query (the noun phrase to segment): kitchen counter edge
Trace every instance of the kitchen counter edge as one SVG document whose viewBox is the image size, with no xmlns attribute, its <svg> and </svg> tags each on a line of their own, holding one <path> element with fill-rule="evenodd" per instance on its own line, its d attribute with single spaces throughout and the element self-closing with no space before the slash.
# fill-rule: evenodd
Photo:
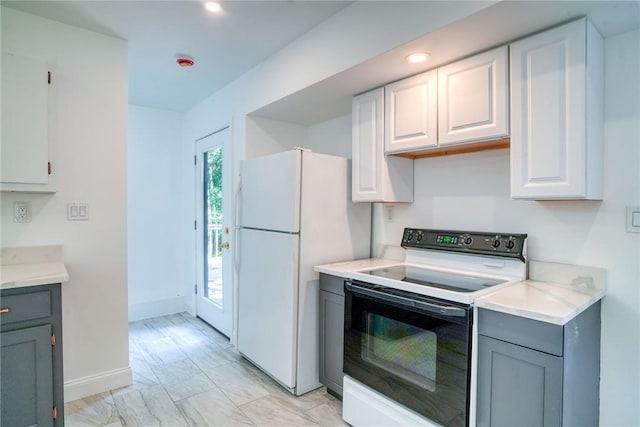
<svg viewBox="0 0 640 427">
<path fill-rule="evenodd" d="M 479 298 L 475 300 L 474 305 L 479 308 L 487 309 L 530 319 L 558 325 L 564 325 L 595 303 L 603 298 L 605 294 L 605 288 L 581 288 L 564 284 L 531 280 L 525 280 Z"/>
<path fill-rule="evenodd" d="M 0 286 L 0 290 L 12 289 L 26 287 L 52 284 L 55 283 L 69 282 L 69 277 L 66 268 L 63 262 L 59 261 L 54 262 L 32 263 L 5 265 L 0 266 L 2 270 L 0 274 L 1 279 Z"/>
</svg>

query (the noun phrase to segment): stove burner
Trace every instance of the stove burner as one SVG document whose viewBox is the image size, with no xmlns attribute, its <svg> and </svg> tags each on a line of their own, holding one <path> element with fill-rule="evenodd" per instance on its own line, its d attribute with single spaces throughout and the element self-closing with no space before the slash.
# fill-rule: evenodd
<svg viewBox="0 0 640 427">
<path fill-rule="evenodd" d="M 399 265 L 378 269 L 370 270 L 363 273 L 379 277 L 432 287 L 459 292 L 472 292 L 480 290 L 503 283 L 504 281 L 484 277 L 465 274 L 444 272 L 411 266 Z"/>
</svg>

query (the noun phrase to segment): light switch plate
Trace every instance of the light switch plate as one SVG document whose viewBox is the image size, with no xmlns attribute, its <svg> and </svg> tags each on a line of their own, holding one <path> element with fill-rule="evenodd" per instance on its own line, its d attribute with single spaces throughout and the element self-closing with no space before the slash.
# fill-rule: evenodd
<svg viewBox="0 0 640 427">
<path fill-rule="evenodd" d="M 626 231 L 629 233 L 640 233 L 640 206 L 626 206 Z"/>
<path fill-rule="evenodd" d="M 80 220 L 89 220 L 89 212 L 88 203 L 82 202 L 68 202 L 67 205 L 67 220 L 71 221 Z"/>
</svg>

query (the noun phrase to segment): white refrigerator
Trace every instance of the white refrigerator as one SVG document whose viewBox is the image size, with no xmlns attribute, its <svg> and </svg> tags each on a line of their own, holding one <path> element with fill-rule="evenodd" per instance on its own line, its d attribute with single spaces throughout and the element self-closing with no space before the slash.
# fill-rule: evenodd
<svg viewBox="0 0 640 427">
<path fill-rule="evenodd" d="M 272 155 L 246 160 L 241 163 L 241 186 L 239 210 L 238 249 L 238 332 L 237 347 L 241 354 L 295 395 L 300 395 L 319 387 L 318 322 L 318 308 L 319 302 L 318 273 L 314 272 L 315 265 L 370 257 L 371 206 L 366 203 L 351 203 L 350 167 L 347 159 L 297 149 Z"/>
</svg>

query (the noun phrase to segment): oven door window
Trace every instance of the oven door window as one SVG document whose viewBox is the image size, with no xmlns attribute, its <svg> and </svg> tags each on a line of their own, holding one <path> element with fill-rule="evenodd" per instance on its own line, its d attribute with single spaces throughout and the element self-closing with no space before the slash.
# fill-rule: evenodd
<svg viewBox="0 0 640 427">
<path fill-rule="evenodd" d="M 389 372 L 398 377 L 410 382 L 419 387 L 435 392 L 436 370 L 437 337 L 434 332 L 421 329 L 415 326 L 373 313 L 367 313 L 365 327 L 366 333 L 361 341 L 361 354 L 364 361 Z"/>
<path fill-rule="evenodd" d="M 345 322 L 344 373 L 376 390 L 387 397 L 440 424 L 450 426 L 465 426 L 468 420 L 470 358 L 471 314 L 464 318 L 441 315 L 399 305 L 346 290 L 345 295 Z"/>
</svg>

